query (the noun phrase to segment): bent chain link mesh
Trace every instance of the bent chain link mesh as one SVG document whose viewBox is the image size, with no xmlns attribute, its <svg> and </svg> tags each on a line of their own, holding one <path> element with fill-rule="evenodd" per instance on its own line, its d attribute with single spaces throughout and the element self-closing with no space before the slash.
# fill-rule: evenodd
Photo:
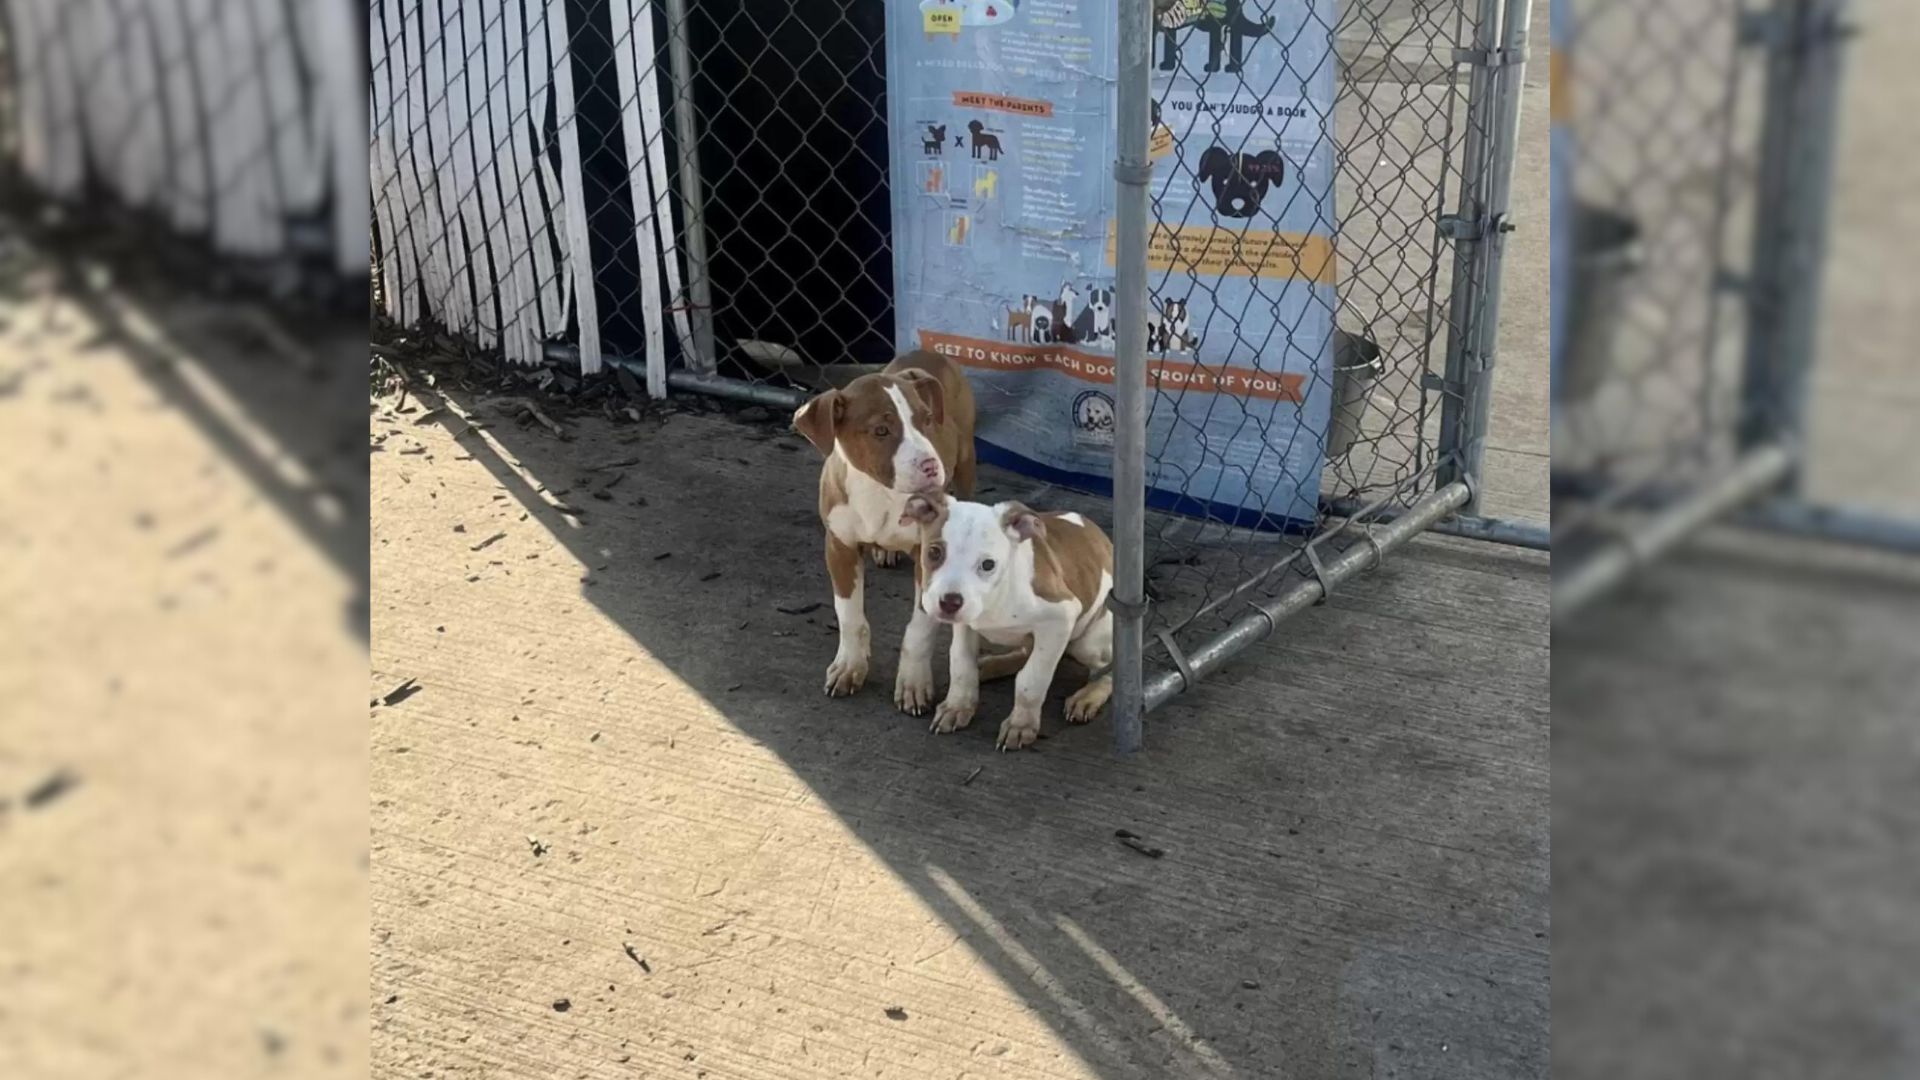
<svg viewBox="0 0 1920 1080">
<path fill-rule="evenodd" d="M 1749 273 L 1765 54 L 1748 33 L 1751 6 L 1736 0 L 1618 0 L 1581 5 L 1566 50 L 1570 72 L 1564 87 L 1576 150 L 1573 279 L 1563 376 L 1557 394 L 1553 455 L 1555 540 L 1581 541 L 1616 506 L 1675 498 L 1728 464 L 1738 452 L 1746 310 L 1741 288 Z"/>
</svg>

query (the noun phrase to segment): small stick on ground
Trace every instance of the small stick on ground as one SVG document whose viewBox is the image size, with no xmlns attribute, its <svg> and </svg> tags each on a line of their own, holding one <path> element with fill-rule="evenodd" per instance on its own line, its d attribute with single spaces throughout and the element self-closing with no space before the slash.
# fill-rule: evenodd
<svg viewBox="0 0 1920 1080">
<path fill-rule="evenodd" d="M 963 781 L 961 786 L 965 786 L 970 785 L 977 776 L 983 771 L 983 767 L 976 766 Z"/>
</svg>

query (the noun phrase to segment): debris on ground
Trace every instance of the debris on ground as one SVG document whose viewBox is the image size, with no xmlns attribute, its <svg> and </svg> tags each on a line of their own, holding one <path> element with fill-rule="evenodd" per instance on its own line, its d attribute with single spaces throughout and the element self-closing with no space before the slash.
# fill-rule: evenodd
<svg viewBox="0 0 1920 1080">
<path fill-rule="evenodd" d="M 653 556 L 653 561 L 660 561 L 671 558 L 673 553 L 669 551 L 670 552 L 661 552 Z"/>
<path fill-rule="evenodd" d="M 823 607 L 825 603 L 818 601 L 795 606 L 776 605 L 776 611 L 786 615 L 799 616 L 806 615 Z"/>
<path fill-rule="evenodd" d="M 471 546 L 469 550 L 477 552 L 484 549 L 501 540 L 506 538 L 508 534 L 504 532 L 498 532 L 476 544 Z"/>
<path fill-rule="evenodd" d="M 217 538 L 220 532 L 219 527 L 215 526 L 199 531 L 171 547 L 166 553 L 168 558 L 179 558 L 210 543 Z"/>
<path fill-rule="evenodd" d="M 644 972 L 651 973 L 651 968 L 646 959 L 638 953 L 633 945 L 626 943 L 623 947 L 626 955 L 638 965 Z"/>
<path fill-rule="evenodd" d="M 1248 979 L 1241 982 L 1242 988 L 1249 990 L 1256 990 L 1260 988 L 1260 984 L 1257 980 Z"/>
<path fill-rule="evenodd" d="M 571 1007 L 571 1003 L 569 999 L 565 998 L 558 998 L 552 1004 L 552 1009 L 556 1012 L 561 1013 L 565 1013 L 569 1011 Z"/>
<path fill-rule="evenodd" d="M 983 767 L 977 766 L 970 772 L 966 778 L 962 781 L 961 786 L 965 786 L 970 785 L 977 776 L 983 771 Z"/>
<path fill-rule="evenodd" d="M 418 693 L 420 689 L 415 679 L 409 678 L 379 699 L 378 704 L 386 706 L 395 705 Z"/>
<path fill-rule="evenodd" d="M 535 857 L 540 857 L 547 853 L 551 848 L 538 838 L 533 836 L 527 836 L 526 839 Z"/>
<path fill-rule="evenodd" d="M 1115 836 L 1127 847 L 1151 858 L 1159 858 L 1165 855 L 1164 849 L 1146 844 L 1137 834 L 1125 829 L 1120 829 L 1115 831 Z"/>
<path fill-rule="evenodd" d="M 715 580 L 722 576 L 722 572 L 718 570 L 713 570 L 701 576 L 698 580 L 703 583 Z"/>
<path fill-rule="evenodd" d="M 896 1021 L 903 1021 L 908 1018 L 908 1014 L 904 1008 L 897 1006 L 892 1006 L 885 1009 L 885 1014 L 888 1019 Z"/>
<path fill-rule="evenodd" d="M 23 799 L 23 805 L 28 809 L 39 809 L 56 800 L 70 791 L 79 783 L 78 776 L 64 768 L 55 771 L 26 793 Z"/>
</svg>

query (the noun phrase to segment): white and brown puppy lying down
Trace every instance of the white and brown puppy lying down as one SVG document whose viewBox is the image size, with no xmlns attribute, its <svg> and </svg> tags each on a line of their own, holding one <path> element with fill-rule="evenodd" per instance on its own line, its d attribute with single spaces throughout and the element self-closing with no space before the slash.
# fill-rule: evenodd
<svg viewBox="0 0 1920 1080">
<path fill-rule="evenodd" d="M 934 496 L 915 496 L 906 503 L 906 518 L 919 526 L 920 555 L 916 569 L 917 612 L 902 647 L 902 667 L 929 662 L 936 629 L 916 616 L 920 613 L 953 626 L 948 694 L 935 713 L 932 729 L 944 733 L 968 726 L 978 705 L 981 670 L 979 640 L 1019 647 L 1014 654 L 990 658 L 995 668 L 1025 657 L 1016 679 L 1014 709 L 999 728 L 998 745 L 1003 750 L 1024 748 L 1039 736 L 1041 707 L 1063 653 L 1087 667 L 1090 681 L 1065 702 L 1068 722 L 1085 723 L 1095 716 L 1111 695 L 1112 617 L 1105 604 L 1113 582 L 1113 547 L 1099 527 L 1076 513 L 1037 513 L 1014 501 L 992 506 Z"/>
<path fill-rule="evenodd" d="M 880 373 L 862 376 L 843 389 L 818 395 L 795 414 L 793 426 L 827 456 L 819 481 L 819 513 L 826 530 L 826 560 L 834 592 L 840 644 L 825 677 L 825 692 L 832 696 L 851 695 L 865 683 L 870 663 L 870 629 L 864 611 L 863 546 L 890 552 L 911 552 L 920 539 L 918 522 L 903 517 L 908 498 L 915 495 L 939 495 L 951 484 L 962 495 L 973 494 L 975 402 L 965 376 L 948 359 L 927 351 L 915 351 L 897 358 Z M 934 690 L 930 663 L 912 667 L 903 660 L 896 682 L 896 701 L 930 704 Z M 932 619 L 916 610 L 906 636 L 932 633 Z"/>
</svg>

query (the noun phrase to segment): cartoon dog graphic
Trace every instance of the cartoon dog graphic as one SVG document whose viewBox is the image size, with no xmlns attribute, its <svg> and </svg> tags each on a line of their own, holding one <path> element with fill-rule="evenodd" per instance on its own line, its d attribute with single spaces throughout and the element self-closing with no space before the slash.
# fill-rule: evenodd
<svg viewBox="0 0 1920 1080">
<path fill-rule="evenodd" d="M 1021 306 L 1007 310 L 1007 336 L 1009 341 L 1019 341 L 1024 340 L 1030 344 L 1033 340 L 1033 320 L 1035 297 L 1023 294 Z"/>
<path fill-rule="evenodd" d="M 1072 323 L 1073 337 L 1079 342 L 1099 345 L 1111 337 L 1111 322 L 1112 290 L 1100 288 L 1090 282 L 1087 288 L 1087 305 L 1077 314 Z"/>
<path fill-rule="evenodd" d="M 1220 71 L 1224 38 L 1229 56 L 1225 71 L 1233 74 L 1242 70 L 1244 45 L 1247 40 L 1267 36 L 1274 29 L 1275 19 L 1270 15 L 1259 21 L 1246 18 L 1243 0 L 1153 0 L 1154 25 L 1162 40 L 1161 71 L 1175 71 L 1180 63 L 1180 33 L 1189 28 L 1201 30 L 1208 37 L 1208 59 L 1203 70 L 1210 73 Z"/>
<path fill-rule="evenodd" d="M 984 123 L 978 120 L 972 120 L 966 126 L 971 135 L 971 157 L 978 159 L 985 152 L 989 161 L 997 161 L 1001 155 L 1001 145 L 997 135 L 987 132 Z"/>
<path fill-rule="evenodd" d="M 946 139 L 947 125 L 927 125 L 928 135 L 923 141 L 923 152 L 929 155 L 942 155 Z"/>
<path fill-rule="evenodd" d="M 1072 344 L 1080 340 L 1073 329 L 1077 314 L 1075 307 L 1079 296 L 1070 282 L 1064 282 L 1058 299 L 1053 302 L 1051 325 L 1053 341 L 1064 344 Z"/>
<path fill-rule="evenodd" d="M 1284 175 L 1284 160 L 1277 151 L 1270 150 L 1252 155 L 1231 152 L 1220 146 L 1212 146 L 1201 155 L 1196 181 L 1210 182 L 1217 212 L 1224 217 L 1251 218 L 1256 214 L 1271 185 L 1279 183 Z"/>
<path fill-rule="evenodd" d="M 995 197 L 997 191 L 997 170 L 984 169 L 974 178 L 973 191 L 975 198 L 982 201 Z"/>
<path fill-rule="evenodd" d="M 1150 301 L 1147 316 L 1147 349 L 1151 352 L 1187 352 L 1198 344 L 1191 336 L 1187 301 L 1183 299 L 1166 299 L 1156 308 Z"/>
</svg>

